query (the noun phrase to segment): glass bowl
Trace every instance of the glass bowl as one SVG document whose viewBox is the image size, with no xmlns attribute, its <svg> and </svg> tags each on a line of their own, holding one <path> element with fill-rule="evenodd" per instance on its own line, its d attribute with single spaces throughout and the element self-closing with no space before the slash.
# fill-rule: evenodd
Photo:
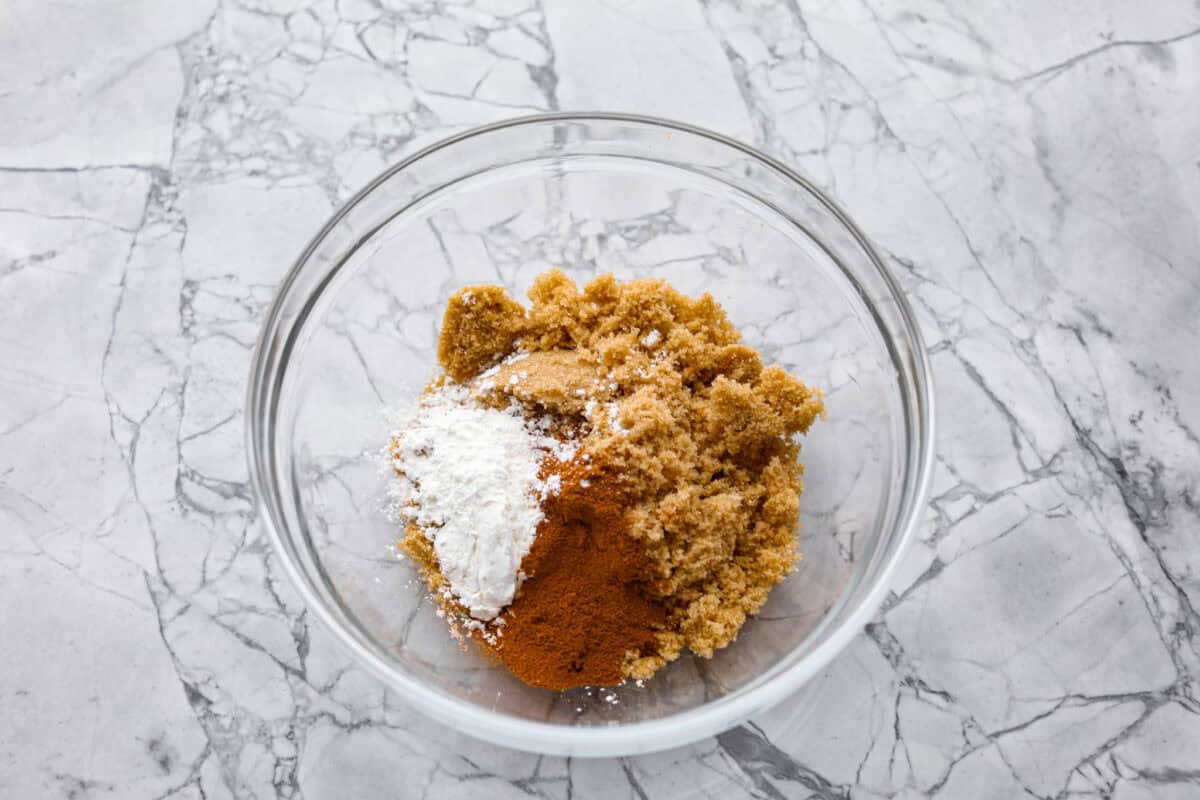
<svg viewBox="0 0 1200 800">
<path fill-rule="evenodd" d="M 730 727 L 788 696 L 831 661 L 875 611 L 925 504 L 932 463 L 932 398 L 927 359 L 914 318 L 897 283 L 852 221 L 803 177 L 743 144 L 680 123 L 612 114 L 554 114 L 503 122 L 454 136 L 395 165 L 356 195 L 317 234 L 287 276 L 266 318 L 254 357 L 248 399 L 250 470 L 260 516 L 287 574 L 309 608 L 351 655 L 416 708 L 462 732 L 508 746 L 550 754 L 593 756 L 632 754 L 682 745 Z M 411 401 L 436 372 L 436 334 L 446 299 L 465 284 L 499 283 L 520 299 L 535 276 L 554 265 L 581 283 L 598 274 L 664 278 L 684 293 L 711 292 L 750 344 L 825 394 L 829 419 L 816 423 L 802 446 L 806 470 L 799 536 L 803 559 L 731 645 L 709 660 L 684 656 L 641 686 L 551 692 L 527 687 L 495 664 L 453 642 L 410 563 L 396 557 L 397 528 L 383 512 L 388 477 L 377 456 L 390 432 L 381 410 Z"/>
</svg>

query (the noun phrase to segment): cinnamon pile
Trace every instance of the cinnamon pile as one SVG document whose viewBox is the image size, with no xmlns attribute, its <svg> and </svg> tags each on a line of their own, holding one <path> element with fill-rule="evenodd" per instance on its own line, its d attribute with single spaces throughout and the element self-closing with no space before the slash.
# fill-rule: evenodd
<svg viewBox="0 0 1200 800">
<path fill-rule="evenodd" d="M 543 503 L 544 521 L 539 525 L 533 547 L 522 563 L 522 572 L 528 576 L 515 600 L 505 613 L 501 636 L 479 640 L 515 675 L 532 686 L 556 690 L 582 685 L 613 685 L 622 681 L 627 663 L 657 649 L 656 631 L 664 626 L 666 610 L 648 595 L 646 586 L 653 564 L 642 546 L 629 536 L 624 519 L 625 499 L 610 479 L 595 470 L 571 464 L 561 474 L 561 490 Z"/>
</svg>

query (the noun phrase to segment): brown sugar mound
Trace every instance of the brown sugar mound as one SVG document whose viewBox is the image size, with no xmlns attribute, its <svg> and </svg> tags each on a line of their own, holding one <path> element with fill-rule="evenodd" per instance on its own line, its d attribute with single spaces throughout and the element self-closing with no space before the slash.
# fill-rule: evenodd
<svg viewBox="0 0 1200 800">
<path fill-rule="evenodd" d="M 439 343 L 439 358 L 448 376 L 460 382 L 475 380 L 480 397 L 496 403 L 518 402 L 533 415 L 558 415 L 581 433 L 579 458 L 604 464 L 613 488 L 624 497 L 622 531 L 645 553 L 640 587 L 662 610 L 655 622 L 656 648 L 630 648 L 621 668 L 626 677 L 646 677 L 687 649 L 706 657 L 733 640 L 746 619 L 763 605 L 770 589 L 790 572 L 799 558 L 795 534 L 802 486 L 798 439 L 823 412 L 822 395 L 778 367 L 764 367 L 757 351 L 745 345 L 719 305 L 707 294 L 692 300 L 659 280 L 618 281 L 602 275 L 580 289 L 559 270 L 540 275 L 528 293 L 533 305 L 527 311 L 496 287 L 470 287 L 451 297 Z M 553 569 L 551 561 L 571 557 L 571 546 L 535 541 L 525 594 L 536 590 L 538 574 Z M 511 609 L 519 612 L 520 594 Z"/>
</svg>

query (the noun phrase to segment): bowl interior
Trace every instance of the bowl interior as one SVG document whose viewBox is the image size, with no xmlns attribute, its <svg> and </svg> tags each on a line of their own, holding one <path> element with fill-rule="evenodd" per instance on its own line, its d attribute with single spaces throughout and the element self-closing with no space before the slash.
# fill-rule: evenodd
<svg viewBox="0 0 1200 800">
<path fill-rule="evenodd" d="M 902 357 L 887 318 L 886 293 L 859 275 L 849 236 L 823 217 L 802 218 L 794 204 L 808 202 L 789 185 L 787 203 L 749 187 L 763 185 L 749 170 L 764 168 L 745 154 L 716 148 L 701 152 L 661 131 L 601 135 L 559 124 L 503 141 L 463 140 L 439 152 L 443 165 L 418 164 L 383 180 L 326 233 L 298 270 L 311 270 L 307 285 L 290 287 L 294 312 L 283 302 L 287 344 L 277 361 L 277 393 L 269 433 L 281 509 L 277 533 L 296 551 L 298 564 L 402 686 L 504 717 L 575 727 L 645 722 L 679 714 L 738 695 L 795 667 L 843 624 L 874 578 L 864 568 L 895 556 L 902 504 L 912 496 L 912 410 L 905 406 Z M 581 283 L 599 274 L 664 278 L 686 294 L 709 292 L 722 304 L 748 344 L 825 393 L 829 419 L 817 422 L 803 444 L 805 483 L 798 536 L 804 560 L 730 646 L 709 660 L 686 656 L 643 685 L 556 693 L 531 688 L 450 638 L 411 563 L 398 559 L 393 545 L 399 531 L 383 512 L 388 477 L 377 456 L 390 431 L 381 411 L 412 401 L 436 372 L 436 337 L 446 299 L 470 283 L 500 284 L 521 300 L 535 275 L 555 265 Z"/>
</svg>

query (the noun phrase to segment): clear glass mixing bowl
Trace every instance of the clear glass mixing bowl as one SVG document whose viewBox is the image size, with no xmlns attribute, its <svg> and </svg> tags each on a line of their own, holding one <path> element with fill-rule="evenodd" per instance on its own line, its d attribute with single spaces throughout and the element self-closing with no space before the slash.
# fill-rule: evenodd
<svg viewBox="0 0 1200 800">
<path fill-rule="evenodd" d="M 392 167 L 359 193 L 320 230 L 284 281 L 267 316 L 252 366 L 248 403 L 250 469 L 261 518 L 288 574 L 310 609 L 356 659 L 421 711 L 465 733 L 512 747 L 563 755 L 626 755 L 681 745 L 731 727 L 787 696 L 829 663 L 873 614 L 925 504 L 932 462 L 932 399 L 927 358 L 910 309 L 895 280 L 848 217 L 801 176 L 741 143 L 674 122 L 607 114 L 556 114 L 503 122 L 455 136 Z M 815 425 L 802 446 L 806 470 L 799 536 L 804 560 L 733 643 L 710 660 L 683 657 L 642 686 L 554 693 L 525 686 L 502 669 L 452 642 L 409 564 L 391 549 L 398 531 L 381 510 L 387 478 L 375 457 L 389 434 L 380 410 L 412 400 L 436 371 L 435 342 L 441 311 L 449 295 L 466 284 L 499 283 L 521 298 L 535 275 L 556 265 L 580 282 L 609 271 L 619 278 L 662 277 L 685 293 L 709 292 L 723 305 L 749 344 L 826 394 L 828 419 Z"/>
</svg>

